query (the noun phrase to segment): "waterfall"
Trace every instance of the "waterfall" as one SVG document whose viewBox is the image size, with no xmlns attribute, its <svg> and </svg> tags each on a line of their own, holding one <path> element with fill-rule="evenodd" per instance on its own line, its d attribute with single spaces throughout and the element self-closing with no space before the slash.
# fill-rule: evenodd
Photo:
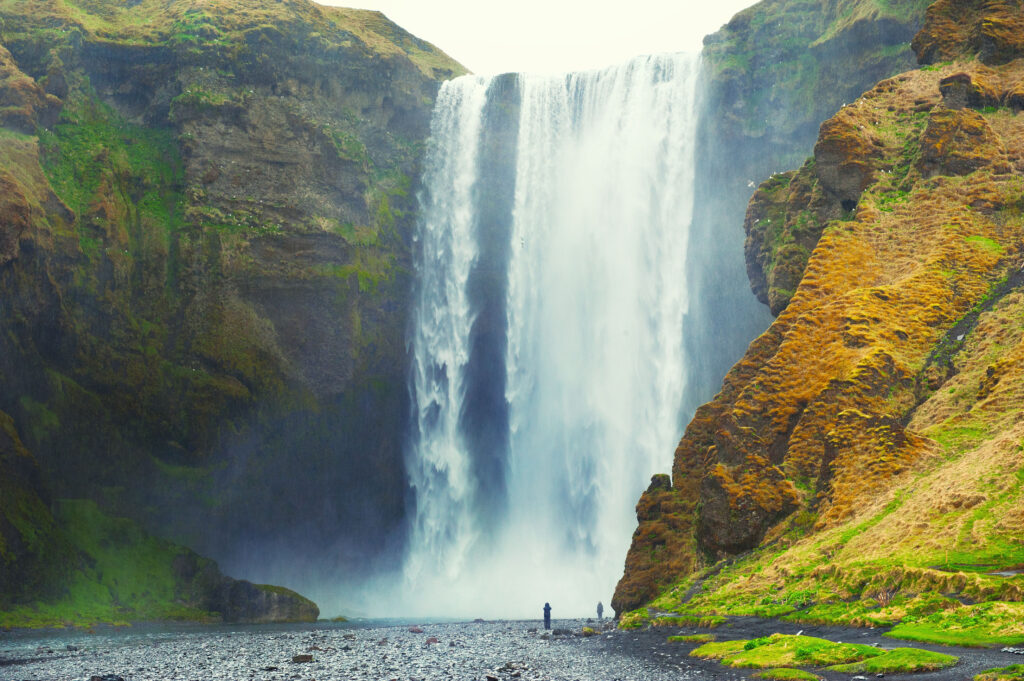
<svg viewBox="0 0 1024 681">
<path fill-rule="evenodd" d="M 410 595 L 403 611 L 435 614 L 536 617 L 543 602 L 551 601 L 556 617 L 591 614 L 598 600 L 609 603 L 635 524 L 634 505 L 653 473 L 668 471 L 682 428 L 681 413 L 687 360 L 683 351 L 687 238 L 693 208 L 696 58 L 687 54 L 641 57 L 618 67 L 557 77 L 535 76 L 462 77 L 444 84 L 437 99 L 421 197 L 421 219 L 416 237 L 418 296 L 412 325 L 414 430 L 406 462 L 413 493 L 411 530 L 405 576 Z"/>
</svg>

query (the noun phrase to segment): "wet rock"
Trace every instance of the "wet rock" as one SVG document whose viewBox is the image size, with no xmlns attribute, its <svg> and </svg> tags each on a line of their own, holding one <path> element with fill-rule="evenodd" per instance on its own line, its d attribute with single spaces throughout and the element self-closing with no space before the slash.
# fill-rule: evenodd
<svg viewBox="0 0 1024 681">
<path fill-rule="evenodd" d="M 409 633 L 414 633 L 419 634 L 424 633 L 424 631 L 421 627 L 417 626 L 413 626 L 408 628 Z"/>
<path fill-rule="evenodd" d="M 439 640 L 435 637 L 431 636 L 431 637 L 427 638 L 425 642 L 425 645 L 439 644 Z"/>
<path fill-rule="evenodd" d="M 313 662 L 313 655 L 309 654 L 300 654 L 292 657 L 292 663 L 309 663 Z"/>
</svg>

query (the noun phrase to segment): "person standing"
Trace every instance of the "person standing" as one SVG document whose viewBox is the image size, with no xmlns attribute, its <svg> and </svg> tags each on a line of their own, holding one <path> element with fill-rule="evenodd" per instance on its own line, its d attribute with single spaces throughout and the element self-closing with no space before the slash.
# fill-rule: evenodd
<svg viewBox="0 0 1024 681">
<path fill-rule="evenodd" d="M 602 620 L 603 618 L 603 613 L 604 609 L 603 604 L 599 601 L 597 605 L 597 614 L 598 620 Z"/>
<path fill-rule="evenodd" d="M 551 630 L 551 608 L 550 604 L 546 602 L 543 609 L 544 615 L 544 626 L 546 630 Z"/>
</svg>

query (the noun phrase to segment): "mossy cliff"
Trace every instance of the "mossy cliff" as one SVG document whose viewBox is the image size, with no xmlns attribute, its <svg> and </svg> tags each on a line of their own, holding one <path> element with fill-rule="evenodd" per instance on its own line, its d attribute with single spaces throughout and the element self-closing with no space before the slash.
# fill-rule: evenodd
<svg viewBox="0 0 1024 681">
<path fill-rule="evenodd" d="M 287 589 L 236 580 L 223 575 L 215 563 L 188 549 L 150 536 L 130 519 L 109 517 L 90 500 L 50 500 L 34 458 L 21 442 L 10 417 L 0 411 L 0 463 L 4 472 L 0 487 L 0 627 L 89 626 L 99 622 L 121 624 L 144 620 L 167 620 L 249 622 L 315 621 L 320 612 L 313 602 Z"/>
<path fill-rule="evenodd" d="M 743 261 L 743 233 L 738 228 L 748 201 L 760 179 L 801 163 L 813 147 L 819 124 L 880 80 L 912 68 L 916 61 L 908 43 L 922 24 L 928 0 L 764 0 L 738 14 L 718 32 L 705 38 L 702 118 L 698 141 L 695 217 L 690 237 L 702 247 L 692 249 L 687 290 L 700 304 L 694 306 L 686 325 L 691 342 L 687 354 L 703 358 L 688 379 L 689 411 L 712 397 L 724 374 L 742 356 L 749 341 L 769 326 L 770 316 L 747 292 L 748 274 Z M 763 286 L 752 273 L 756 294 L 765 302 Z"/>
<path fill-rule="evenodd" d="M 882 81 L 822 125 L 812 158 L 799 169 L 762 183 L 747 212 L 748 256 L 778 281 L 795 282 L 793 295 L 771 297 L 778 317 L 727 376 L 718 397 L 698 410 L 675 454 L 671 484 L 652 487 L 638 505 L 640 521 L 614 603 L 619 612 L 645 603 L 692 616 L 732 614 L 785 615 L 796 620 L 880 625 L 901 623 L 892 634 L 921 640 L 1022 641 L 1024 464 L 1020 418 L 1024 367 L 1024 275 L 1024 104 L 1019 95 L 1024 72 L 1021 32 L 1002 28 L 1022 20 L 1019 2 L 937 0 L 914 44 L 923 60 L 945 59 Z M 796 247 L 808 252 L 805 263 L 788 255 Z"/>
<path fill-rule="evenodd" d="M 407 360 L 404 340 L 409 299 L 415 180 L 438 82 L 463 71 L 459 65 L 374 12 L 322 7 L 306 1 L 0 0 L 0 401 L 55 497 L 91 498 L 104 509 L 237 567 L 256 555 L 286 558 L 319 546 L 332 566 L 346 568 L 369 560 L 359 547 L 379 550 L 402 516 L 405 490 L 401 453 Z"/>
</svg>

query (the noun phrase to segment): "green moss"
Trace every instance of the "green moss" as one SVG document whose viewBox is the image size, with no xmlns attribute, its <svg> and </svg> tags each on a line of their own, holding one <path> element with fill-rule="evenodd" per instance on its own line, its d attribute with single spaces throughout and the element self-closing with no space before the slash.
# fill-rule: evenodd
<svg viewBox="0 0 1024 681">
<path fill-rule="evenodd" d="M 81 558 L 72 570 L 63 595 L 53 600 L 15 606 L 0 614 L 0 627 L 89 626 L 100 622 L 117 624 L 145 620 L 215 620 L 217 615 L 188 606 L 190 585 L 181 582 L 174 568 L 177 559 L 188 555 L 187 549 L 153 538 L 128 519 L 113 518 L 101 512 L 94 502 L 83 500 L 62 500 L 57 506 L 55 517 Z"/>
<path fill-rule="evenodd" d="M 715 628 L 722 625 L 727 621 L 726 617 L 717 615 L 703 616 L 677 615 L 679 616 L 661 616 L 653 619 L 651 623 L 655 626 L 695 626 L 705 628 Z"/>
<path fill-rule="evenodd" d="M 705 643 L 714 642 L 717 637 L 713 634 L 696 634 L 694 635 L 675 635 L 666 637 L 668 642 L 690 642 Z"/>
<path fill-rule="evenodd" d="M 23 423 L 27 423 L 31 431 L 29 435 L 33 441 L 38 442 L 48 438 L 50 434 L 59 431 L 61 426 L 59 417 L 44 404 L 37 401 L 28 396 L 22 396 L 18 401 L 24 413 Z"/>
<path fill-rule="evenodd" d="M 1005 250 L 1002 245 L 992 239 L 978 235 L 975 235 L 966 237 L 966 241 L 987 252 L 992 253 L 1000 256 Z"/>
<path fill-rule="evenodd" d="M 771 669 L 760 672 L 753 675 L 755 678 L 768 679 L 775 681 L 819 681 L 820 677 L 804 670 L 789 668 L 778 668 L 776 669 Z"/>
<path fill-rule="evenodd" d="M 950 667 L 956 664 L 960 658 L 955 656 L 913 648 L 896 648 L 885 652 L 880 656 L 849 664 L 837 665 L 828 668 L 833 671 L 860 674 L 864 673 L 877 674 L 901 673 L 933 671 Z"/>
<path fill-rule="evenodd" d="M 59 121 L 52 131 L 40 130 L 41 163 L 54 192 L 77 214 L 80 238 L 98 237 L 93 228 L 110 229 L 117 212 L 130 212 L 129 204 L 107 206 L 114 188 L 137 208 L 140 218 L 171 232 L 181 223 L 183 170 L 174 133 L 170 128 L 146 128 L 129 123 L 108 106 L 100 102 L 86 81 L 66 102 Z"/>
<path fill-rule="evenodd" d="M 948 645 L 983 647 L 991 645 L 1016 645 L 1024 643 L 1024 632 L 1018 624 L 1024 620 L 1024 603 L 988 602 L 937 612 L 913 622 L 905 622 L 898 625 L 884 635 L 892 638 Z"/>
<path fill-rule="evenodd" d="M 856 644 L 838 643 L 814 637 L 802 636 L 790 636 L 775 634 L 758 645 L 732 654 L 722 660 L 723 665 L 734 667 L 747 667 L 762 668 L 798 665 L 803 666 L 824 666 L 847 662 L 859 661 L 882 653 L 870 646 Z"/>
<path fill-rule="evenodd" d="M 624 614 L 620 617 L 618 628 L 623 629 L 633 629 L 642 627 L 650 622 L 650 616 L 647 608 L 640 608 Z"/>
<path fill-rule="evenodd" d="M 1006 667 L 989 669 L 982 672 L 974 677 L 974 681 L 1024 681 L 1024 664 L 1019 665 L 1013 665 Z"/>
<path fill-rule="evenodd" d="M 743 651 L 747 641 L 743 640 L 734 640 L 732 641 L 709 642 L 691 651 L 690 656 L 708 659 L 717 659 L 721 660 L 727 656 Z"/>
</svg>

